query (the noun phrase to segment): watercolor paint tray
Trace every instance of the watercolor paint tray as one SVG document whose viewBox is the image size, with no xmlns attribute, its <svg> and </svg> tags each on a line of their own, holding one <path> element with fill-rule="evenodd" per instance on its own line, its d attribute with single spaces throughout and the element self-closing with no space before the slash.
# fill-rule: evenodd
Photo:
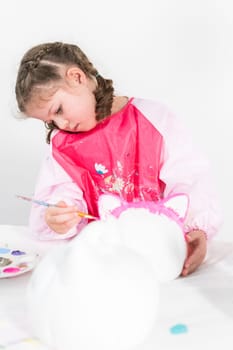
<svg viewBox="0 0 233 350">
<path fill-rule="evenodd" d="M 18 276 L 31 270 L 34 268 L 38 260 L 38 254 L 27 252 L 24 250 L 18 249 L 14 249 L 5 245 L 5 246 L 1 244 L 0 247 L 0 278 L 6 278 Z"/>
</svg>

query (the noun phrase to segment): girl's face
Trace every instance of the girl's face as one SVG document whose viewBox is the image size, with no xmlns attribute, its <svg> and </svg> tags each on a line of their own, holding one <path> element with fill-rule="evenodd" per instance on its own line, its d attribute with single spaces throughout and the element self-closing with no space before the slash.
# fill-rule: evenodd
<svg viewBox="0 0 233 350">
<path fill-rule="evenodd" d="M 48 123 L 53 121 L 58 128 L 65 131 L 74 132 L 81 132 L 88 131 L 95 127 L 97 123 L 95 109 L 96 101 L 93 92 L 95 88 L 95 85 L 94 81 L 88 80 L 82 71 L 80 76 L 80 73 L 78 68 L 74 75 L 68 78 L 70 79 L 69 85 L 64 85 L 63 87 L 59 87 L 56 91 L 48 100 L 38 103 L 34 103 L 29 106 L 26 111 L 29 116 L 43 121 Z"/>
</svg>

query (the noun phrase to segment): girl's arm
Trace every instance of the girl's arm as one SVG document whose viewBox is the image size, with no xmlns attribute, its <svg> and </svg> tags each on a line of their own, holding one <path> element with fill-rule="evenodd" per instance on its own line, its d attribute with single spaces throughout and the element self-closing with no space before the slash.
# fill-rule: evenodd
<svg viewBox="0 0 233 350">
<path fill-rule="evenodd" d="M 43 200 L 50 203 L 57 203 L 63 201 L 69 206 L 76 206 L 80 211 L 87 212 L 85 201 L 84 201 L 82 192 L 77 185 L 54 159 L 51 154 L 51 148 L 42 165 L 36 186 L 34 196 L 36 199 Z M 81 222 L 70 229 L 65 233 L 60 234 L 50 229 L 46 222 L 45 217 L 47 214 L 48 208 L 34 204 L 33 203 L 31 210 L 29 220 L 29 227 L 32 233 L 38 238 L 42 240 L 53 240 L 66 239 L 72 237 L 78 233 L 87 223 L 87 219 L 82 219 Z"/>
<path fill-rule="evenodd" d="M 194 230 L 203 230 L 208 238 L 216 234 L 220 227 L 222 222 L 222 214 L 219 207 L 219 203 L 212 180 L 213 181 L 210 167 L 208 161 L 198 149 L 197 145 L 194 145 L 192 138 L 187 130 L 178 118 L 177 118 L 161 104 L 153 101 L 135 99 L 133 102 L 136 106 L 151 122 L 162 135 L 164 139 L 164 152 L 161 158 L 161 163 L 160 178 L 166 185 L 164 196 L 177 193 L 184 193 L 188 194 L 190 201 L 188 213 L 185 223 L 185 231 L 190 232 Z"/>
<path fill-rule="evenodd" d="M 222 222 L 222 216 L 213 184 L 211 171 L 208 162 L 205 158 L 193 143 L 191 136 L 179 120 L 162 105 L 154 102 L 141 100 L 136 100 L 134 103 L 152 123 L 161 134 L 164 140 L 164 151 L 161 157 L 160 179 L 164 182 L 166 186 L 164 196 L 179 193 L 186 193 L 189 197 L 189 207 L 187 216 L 185 222 L 185 227 L 187 247 L 187 256 L 181 273 L 184 277 L 195 271 L 201 264 L 206 256 L 207 246 L 206 238 L 208 239 L 217 233 Z"/>
<path fill-rule="evenodd" d="M 204 156 L 198 149 L 197 145 L 194 145 L 192 138 L 185 127 L 173 115 L 168 113 L 166 117 L 166 125 L 163 131 L 164 139 L 164 158 L 160 173 L 161 179 L 166 183 L 165 196 L 172 193 L 183 192 L 188 194 L 190 202 L 187 216 L 185 222 L 185 231 L 188 232 L 195 230 L 203 230 L 209 239 L 218 232 L 222 222 L 222 215 L 220 209 L 215 187 L 213 183 L 213 177 L 208 160 Z"/>
</svg>

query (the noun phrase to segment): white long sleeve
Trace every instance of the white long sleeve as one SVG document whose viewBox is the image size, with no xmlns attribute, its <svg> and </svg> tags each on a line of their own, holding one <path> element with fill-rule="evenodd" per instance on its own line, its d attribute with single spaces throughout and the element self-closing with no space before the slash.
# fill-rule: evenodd
<svg viewBox="0 0 233 350">
<path fill-rule="evenodd" d="M 69 205 L 75 205 L 81 210 L 79 211 L 87 212 L 86 204 L 83 198 L 82 192 L 63 169 L 54 159 L 51 155 L 51 144 L 48 148 L 48 154 L 43 161 L 37 183 L 34 195 L 35 198 L 52 203 L 56 203 L 61 200 L 65 201 Z M 32 233 L 38 238 L 42 240 L 66 239 L 72 237 L 78 233 L 87 222 L 84 218 L 76 227 L 74 227 L 65 234 L 59 234 L 51 230 L 47 225 L 44 218 L 46 207 L 33 204 L 31 210 L 29 220 L 29 227 Z"/>
<path fill-rule="evenodd" d="M 160 173 L 160 178 L 166 185 L 164 193 L 164 197 L 177 193 L 184 193 L 188 194 L 190 200 L 188 213 L 185 223 L 185 230 L 187 232 L 193 229 L 201 229 L 210 237 L 216 234 L 220 227 L 222 222 L 222 214 L 219 206 L 219 202 L 211 173 L 211 168 L 208 160 L 202 153 L 194 143 L 191 135 L 187 129 L 176 116 L 167 109 L 163 104 L 152 101 L 147 101 L 140 99 L 134 99 L 133 103 L 151 122 L 163 136 L 164 140 L 164 153 L 161 160 L 162 163 Z"/>
</svg>

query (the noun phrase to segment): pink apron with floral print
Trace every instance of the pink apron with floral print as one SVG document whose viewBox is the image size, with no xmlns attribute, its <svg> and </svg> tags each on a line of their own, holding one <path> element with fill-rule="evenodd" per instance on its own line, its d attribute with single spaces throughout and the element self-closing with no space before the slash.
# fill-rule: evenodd
<svg viewBox="0 0 233 350">
<path fill-rule="evenodd" d="M 165 185 L 159 178 L 161 162 L 161 155 L 163 144 L 163 139 L 160 133 L 156 129 L 130 101 L 129 101 L 125 107 L 119 112 L 103 120 L 93 129 L 87 132 L 70 134 L 66 132 L 60 131 L 52 138 L 53 152 L 53 156 L 64 169 L 82 190 L 90 214 L 98 216 L 97 202 L 100 194 L 105 193 L 117 194 L 123 199 L 129 202 L 140 200 L 148 200 L 156 201 L 162 197 Z"/>
</svg>

